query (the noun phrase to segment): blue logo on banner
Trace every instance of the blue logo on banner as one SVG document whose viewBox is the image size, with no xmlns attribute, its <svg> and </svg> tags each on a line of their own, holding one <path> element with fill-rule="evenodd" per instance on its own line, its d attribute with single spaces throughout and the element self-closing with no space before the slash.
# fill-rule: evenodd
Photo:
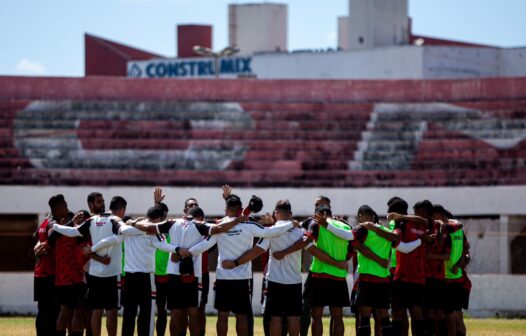
<svg viewBox="0 0 526 336">
<path fill-rule="evenodd" d="M 210 77 L 215 75 L 214 60 L 190 61 L 176 61 L 163 60 L 148 62 L 145 67 L 145 76 L 152 78 L 187 77 Z M 222 59 L 219 64 L 219 68 L 220 74 L 234 75 L 247 74 L 252 74 L 251 61 L 251 57 L 235 58 Z M 132 65 L 128 74 L 129 77 L 141 77 L 142 73 L 141 69 L 136 62 Z"/>
<path fill-rule="evenodd" d="M 128 77 L 137 77 L 135 78 L 141 77 L 142 73 L 142 71 L 138 64 L 133 64 L 128 73 Z"/>
</svg>

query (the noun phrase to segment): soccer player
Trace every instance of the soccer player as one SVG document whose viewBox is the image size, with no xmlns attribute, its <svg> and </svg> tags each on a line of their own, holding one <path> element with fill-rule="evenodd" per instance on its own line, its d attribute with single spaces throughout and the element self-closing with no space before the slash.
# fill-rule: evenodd
<svg viewBox="0 0 526 336">
<path fill-rule="evenodd" d="M 443 232 L 448 236 L 447 241 L 450 246 L 449 257 L 444 261 L 445 283 L 446 281 L 445 292 L 447 298 L 444 303 L 444 308 L 446 313 L 447 325 L 447 335 L 454 336 L 461 334 L 466 331 L 459 322 L 461 319 L 461 314 L 465 299 L 464 279 L 462 269 L 463 258 L 465 254 L 465 248 L 467 242 L 462 228 L 462 224 L 452 219 L 448 218 L 449 212 L 439 205 L 435 205 L 432 210 L 433 214 L 433 218 L 441 223 Z M 460 324 L 461 329 L 457 331 L 457 324 Z M 443 328 L 440 332 L 444 333 Z"/>
<path fill-rule="evenodd" d="M 188 256 L 183 257 L 178 251 L 189 248 L 204 240 L 207 236 L 227 231 L 239 223 L 245 220 L 244 216 L 237 217 L 221 224 L 212 226 L 203 222 L 204 214 L 201 208 L 195 206 L 188 209 L 183 221 L 179 220 L 168 220 L 156 225 L 140 222 L 135 224 L 136 228 L 151 234 L 168 234 L 172 245 L 178 246 L 177 252 L 173 253 L 167 268 L 169 278 L 168 307 L 172 313 L 170 325 L 171 335 L 179 335 L 184 333 L 189 323 L 191 336 L 199 335 L 200 329 L 198 310 L 198 279 L 201 275 L 202 268 L 200 254 L 192 258 Z"/>
<path fill-rule="evenodd" d="M 125 254 L 126 256 L 124 270 L 126 273 L 126 280 L 124 284 L 124 303 L 122 336 L 133 336 L 135 328 L 135 320 L 137 316 L 137 309 L 139 308 L 139 315 L 137 321 L 138 336 L 146 336 L 150 334 L 150 319 L 152 306 L 151 299 L 151 276 L 155 270 L 155 252 L 156 248 L 169 253 L 175 252 L 176 246 L 167 243 L 163 241 L 156 236 L 148 235 L 141 231 L 133 228 L 134 222 L 132 221 L 130 226 L 122 226 L 119 231 L 120 235 L 106 238 L 102 240 L 97 244 L 92 247 L 92 251 L 96 252 L 100 249 L 106 248 L 115 244 L 119 245 L 124 239 Z M 160 222 L 165 213 L 159 205 L 148 208 L 147 216 L 148 220 L 153 223 Z"/>
<path fill-rule="evenodd" d="M 249 282 L 252 277 L 251 261 L 233 269 L 223 269 L 222 260 L 235 260 L 248 250 L 253 249 L 253 237 L 260 237 L 267 238 L 281 235 L 294 226 L 292 223 L 266 228 L 252 222 L 244 222 L 223 233 L 213 236 L 187 250 L 180 249 L 180 254 L 192 255 L 197 256 L 217 243 L 219 254 L 216 275 L 216 294 L 214 306 L 218 311 L 218 318 L 216 328 L 218 336 L 226 336 L 228 329 L 228 316 L 230 311 L 236 315 L 236 330 L 238 335 L 244 335 L 248 334 L 247 313 L 250 308 Z M 242 212 L 242 201 L 237 195 L 230 195 L 226 201 L 226 215 L 221 222 L 230 222 Z"/>
<path fill-rule="evenodd" d="M 363 205 L 358 209 L 357 218 L 360 224 L 351 232 L 337 228 L 326 222 L 324 218 L 316 218 L 318 223 L 342 239 L 353 240 L 353 244 L 358 252 L 358 268 L 359 278 L 356 299 L 356 304 L 359 314 L 358 336 L 371 335 L 370 322 L 371 315 L 376 311 L 381 327 L 381 335 L 391 335 L 391 323 L 388 315 L 390 291 L 390 279 L 389 262 L 379 264 L 361 253 L 361 244 L 367 247 L 376 255 L 383 260 L 388 260 L 393 246 L 402 253 L 410 253 L 423 242 L 419 239 L 409 243 L 400 242 L 398 236 L 393 234 L 391 230 L 378 224 L 378 217 L 373 209 L 367 205 Z"/>
<path fill-rule="evenodd" d="M 117 332 L 117 316 L 118 300 L 117 275 L 121 273 L 122 265 L 122 252 L 121 248 L 112 248 L 114 246 L 101 250 L 101 254 L 110 256 L 110 262 L 106 265 L 96 260 L 91 260 L 87 276 L 88 290 L 87 304 L 92 310 L 91 324 L 92 330 L 94 336 L 100 336 L 101 330 L 101 324 L 103 311 L 106 310 L 106 327 L 109 336 L 115 336 Z M 105 212 L 105 203 L 102 194 L 94 192 L 88 195 L 88 203 L 95 215 L 77 227 L 71 227 L 54 224 L 52 230 L 69 237 L 83 237 L 90 236 L 93 244 L 96 244 L 104 238 L 117 234 L 120 226 L 124 224 L 121 219 L 125 215 L 127 203 L 124 198 L 117 196 L 113 197 L 110 203 L 110 212 Z"/>
<path fill-rule="evenodd" d="M 167 268 L 170 256 L 170 254 L 159 249 L 157 249 L 155 253 L 155 285 L 156 295 L 157 317 L 155 326 L 157 335 L 164 336 L 167 323 L 167 313 L 168 287 L 168 278 Z M 155 188 L 154 193 L 154 203 L 160 207 L 163 212 L 163 216 L 160 221 L 164 221 L 167 217 L 169 210 L 167 205 L 163 202 L 165 195 L 161 188 Z M 166 235 L 160 236 L 168 243 L 170 243 L 170 238 Z"/>
<path fill-rule="evenodd" d="M 55 248 L 48 243 L 49 236 L 51 235 L 53 224 L 64 221 L 68 213 L 67 206 L 62 195 L 55 195 L 50 198 L 48 204 L 52 213 L 39 225 L 38 231 L 35 234 L 38 240 L 34 249 L 36 260 L 34 275 L 34 301 L 38 302 L 38 311 L 36 319 L 36 332 L 37 336 L 47 336 L 55 335 L 57 318 L 59 313 L 59 308 L 56 302 L 55 279 L 56 270 L 55 259 Z"/>
<path fill-rule="evenodd" d="M 404 254 L 397 251 L 396 257 L 397 261 L 393 285 L 393 334 L 398 336 L 402 334 L 403 323 L 402 316 L 409 309 L 413 322 L 413 335 L 420 336 L 425 333 L 425 326 L 422 312 L 424 301 L 425 279 L 425 269 L 424 246 L 419 246 L 416 250 L 408 254 Z M 420 238 L 425 234 L 428 229 L 428 219 L 425 219 L 432 210 L 432 203 L 426 200 L 416 203 L 413 208 L 416 215 L 407 215 L 392 213 L 388 215 L 388 220 L 395 220 L 396 224 L 394 232 L 402 242 L 410 242 Z"/>
</svg>

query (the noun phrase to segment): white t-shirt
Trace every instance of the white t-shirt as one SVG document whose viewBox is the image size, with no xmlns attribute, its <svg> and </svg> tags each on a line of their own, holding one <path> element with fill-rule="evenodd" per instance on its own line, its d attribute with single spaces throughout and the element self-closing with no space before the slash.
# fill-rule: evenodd
<svg viewBox="0 0 526 336">
<path fill-rule="evenodd" d="M 270 252 L 269 261 L 267 268 L 266 279 L 270 281 L 282 284 L 296 284 L 302 282 L 301 271 L 301 258 L 302 250 L 296 251 L 285 256 L 283 259 L 279 260 L 273 257 L 271 253 L 283 250 L 287 248 L 303 237 L 304 231 L 298 228 L 289 229 L 284 235 L 268 239 Z M 275 225 L 281 225 L 291 222 L 289 221 L 277 221 Z"/>
<path fill-rule="evenodd" d="M 266 228 L 254 222 L 245 222 L 236 225 L 227 232 L 211 236 L 204 241 L 192 247 L 190 251 L 194 256 L 200 254 L 216 244 L 218 248 L 218 265 L 216 271 L 216 279 L 225 280 L 240 280 L 252 278 L 252 266 L 251 262 L 246 263 L 232 269 L 222 269 L 222 261 L 227 260 L 235 260 L 253 247 L 253 241 L 254 237 L 268 238 L 278 236 L 284 233 L 293 227 L 292 223 Z M 235 217 L 224 217 L 220 223 L 231 222 Z"/>
</svg>

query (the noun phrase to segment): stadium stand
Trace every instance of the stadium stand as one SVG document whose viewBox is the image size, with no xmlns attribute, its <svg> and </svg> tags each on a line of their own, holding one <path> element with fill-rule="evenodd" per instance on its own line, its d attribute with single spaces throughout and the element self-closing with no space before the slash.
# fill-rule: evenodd
<svg viewBox="0 0 526 336">
<path fill-rule="evenodd" d="M 79 79 L 0 77 L 0 184 L 103 185 L 131 185 L 216 186 L 218 181 L 236 186 L 267 187 L 277 186 L 304 187 L 355 187 L 513 185 L 526 183 L 526 79 L 489 79 L 446 81 L 275 81 L 229 80 L 218 82 L 211 80 L 132 80 L 109 78 Z"/>
</svg>

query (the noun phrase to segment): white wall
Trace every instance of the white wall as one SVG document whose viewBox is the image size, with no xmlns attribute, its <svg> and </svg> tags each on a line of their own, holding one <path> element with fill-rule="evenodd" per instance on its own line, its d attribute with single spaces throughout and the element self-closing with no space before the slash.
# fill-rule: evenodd
<svg viewBox="0 0 526 336">
<path fill-rule="evenodd" d="M 246 202 L 254 194 L 260 196 L 265 204 L 263 211 L 271 211 L 277 200 L 287 198 L 291 201 L 294 214 L 304 216 L 313 214 L 314 199 L 321 194 L 331 198 L 334 213 L 352 215 L 362 204 L 369 204 L 381 215 L 385 215 L 387 201 L 393 196 L 397 195 L 407 200 L 410 205 L 422 199 L 428 199 L 435 203 L 441 204 L 458 216 L 495 216 L 505 214 L 526 215 L 524 204 L 526 197 L 526 186 L 502 186 L 498 187 L 456 187 L 410 188 L 364 188 L 360 189 L 344 188 L 262 188 L 246 189 L 234 188 L 234 192 Z M 86 209 L 86 196 L 93 191 L 98 191 L 104 194 L 107 207 L 112 196 L 119 195 L 128 200 L 128 213 L 143 214 L 153 202 L 153 188 L 147 187 L 81 187 L 59 186 L 0 186 L 1 199 L 0 206 L 0 214 L 43 214 L 49 211 L 47 203 L 51 195 L 59 193 L 64 194 L 71 210 Z M 206 214 L 219 215 L 224 212 L 224 204 L 221 197 L 221 187 L 213 188 L 168 187 L 164 189 L 167 195 L 165 201 L 173 214 L 180 214 L 185 200 L 189 197 L 196 197 Z"/>
<path fill-rule="evenodd" d="M 261 79 L 381 79 L 422 79 L 423 49 L 418 47 L 407 46 L 405 47 L 390 47 L 367 50 L 317 53 L 311 52 L 302 53 L 257 55 L 253 57 L 252 68 L 257 77 Z"/>
<path fill-rule="evenodd" d="M 488 77 L 496 77 L 500 75 L 499 69 L 500 65 L 499 55 L 501 50 L 494 48 L 449 47 L 429 46 L 431 47 L 423 47 L 424 51 L 423 60 L 423 78 L 430 78 L 434 79 L 443 78 L 465 78 Z"/>
<path fill-rule="evenodd" d="M 493 316 L 497 313 L 502 314 L 526 315 L 526 276 L 498 275 L 490 275 L 470 275 L 473 285 L 470 301 L 470 308 L 468 312 L 471 316 L 480 317 Z M 0 314 L 36 314 L 36 305 L 33 301 L 33 274 L 28 272 L 22 273 L 0 273 Z M 261 314 L 260 293 L 262 273 L 254 273 L 254 287 L 253 308 L 256 315 Z M 215 313 L 213 306 L 213 291 L 211 288 L 207 308 L 207 313 Z M 347 307 L 344 311 L 345 315 L 350 315 L 350 311 Z M 348 275 L 348 284 L 351 289 L 352 281 Z M 211 284 L 214 280 L 215 274 L 211 272 Z M 305 281 L 306 274 L 302 274 Z"/>
<path fill-rule="evenodd" d="M 526 76 L 526 47 L 521 48 L 500 49 L 500 76 L 507 77 L 511 77 Z"/>
<path fill-rule="evenodd" d="M 288 5 L 264 3 L 266 4 L 242 4 L 238 5 L 234 4 L 229 5 L 229 45 L 236 46 L 241 49 L 241 54 L 248 54 L 259 51 L 274 51 L 278 50 L 285 51 L 288 49 L 287 39 L 288 29 Z"/>
</svg>

